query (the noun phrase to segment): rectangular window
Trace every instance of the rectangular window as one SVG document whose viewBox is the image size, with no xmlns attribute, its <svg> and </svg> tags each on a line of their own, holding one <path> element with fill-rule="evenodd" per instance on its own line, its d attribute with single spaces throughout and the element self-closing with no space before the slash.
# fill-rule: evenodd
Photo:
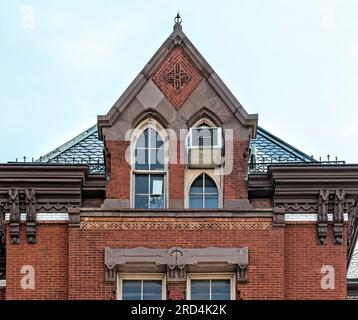
<svg viewBox="0 0 358 320">
<path fill-rule="evenodd" d="M 157 274 L 119 274 L 118 277 L 118 296 L 117 294 L 119 300 L 166 300 L 166 292 L 165 275 Z"/>
<path fill-rule="evenodd" d="M 235 274 L 188 274 L 187 283 L 187 300 L 235 300 Z"/>
<path fill-rule="evenodd" d="M 135 195 L 134 204 L 135 208 L 154 209 L 160 209 L 164 208 L 165 204 L 165 198 L 164 193 L 165 189 L 164 182 L 165 174 L 135 174 Z"/>
</svg>

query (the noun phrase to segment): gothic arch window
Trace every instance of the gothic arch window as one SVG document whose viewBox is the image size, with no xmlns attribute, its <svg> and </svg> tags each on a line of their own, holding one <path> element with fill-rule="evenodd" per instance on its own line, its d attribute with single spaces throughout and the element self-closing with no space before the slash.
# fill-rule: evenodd
<svg viewBox="0 0 358 320">
<path fill-rule="evenodd" d="M 201 208 L 214 209 L 219 207 L 219 193 L 218 188 L 214 180 L 206 173 L 202 173 L 194 180 L 190 187 L 189 192 L 189 208 Z"/>
<path fill-rule="evenodd" d="M 166 181 L 167 177 L 166 152 L 164 131 L 154 120 L 150 119 L 141 124 L 137 130 L 134 141 L 132 142 L 134 146 L 134 151 L 132 164 L 133 178 L 132 186 L 133 186 L 132 206 L 135 208 L 150 209 L 158 209 L 165 208 L 166 204 Z"/>
</svg>

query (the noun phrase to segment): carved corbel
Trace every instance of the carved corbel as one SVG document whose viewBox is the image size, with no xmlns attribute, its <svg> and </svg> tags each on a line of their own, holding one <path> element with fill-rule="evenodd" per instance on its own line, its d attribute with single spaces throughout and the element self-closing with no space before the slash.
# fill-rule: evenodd
<svg viewBox="0 0 358 320">
<path fill-rule="evenodd" d="M 247 264 L 242 264 L 244 265 L 237 265 L 237 280 L 238 282 L 243 284 L 248 282 L 247 271 Z"/>
<path fill-rule="evenodd" d="M 276 207 L 274 207 L 273 214 L 273 227 L 284 227 L 285 225 L 285 216 L 286 208 Z"/>
<path fill-rule="evenodd" d="M 326 244 L 327 233 L 328 229 L 328 212 L 329 198 L 330 190 L 320 190 L 319 198 L 318 203 L 318 210 L 317 219 L 318 223 L 317 228 L 318 243 L 324 245 L 322 244 Z"/>
<path fill-rule="evenodd" d="M 333 222 L 334 244 L 342 244 L 343 242 L 343 227 L 344 217 L 345 195 L 345 190 L 343 189 L 341 190 L 337 189 L 336 191 L 334 205 Z"/>
<path fill-rule="evenodd" d="M 17 189 L 10 189 L 9 192 L 9 197 L 10 219 L 10 235 L 11 243 L 14 244 L 19 244 L 20 242 L 20 217 L 19 198 L 19 194 Z"/>
<path fill-rule="evenodd" d="M 33 189 L 28 189 L 30 190 L 25 190 L 26 198 L 26 230 L 27 242 L 30 244 L 35 244 L 36 242 L 36 203 L 35 190 Z"/>
<path fill-rule="evenodd" d="M 184 260 L 184 254 L 183 249 L 179 248 L 174 248 L 169 251 L 167 269 L 167 277 L 168 281 L 185 281 L 186 279 L 186 264 Z"/>
<path fill-rule="evenodd" d="M 80 226 L 80 221 L 81 223 L 80 216 L 80 208 L 69 208 L 68 212 L 69 220 L 69 227 L 74 228 L 79 228 Z"/>
<path fill-rule="evenodd" d="M 112 266 L 113 267 L 106 266 L 106 281 L 109 282 L 114 282 L 116 281 L 117 267 L 116 265 Z"/>
</svg>

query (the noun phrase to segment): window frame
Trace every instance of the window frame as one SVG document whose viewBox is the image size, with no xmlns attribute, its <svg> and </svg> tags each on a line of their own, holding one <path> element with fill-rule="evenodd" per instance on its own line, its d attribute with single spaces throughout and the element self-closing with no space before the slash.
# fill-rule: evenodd
<svg viewBox="0 0 358 320">
<path fill-rule="evenodd" d="M 196 180 L 198 178 L 202 175 L 206 175 L 212 179 L 217 189 L 218 201 L 218 207 L 216 208 L 195 208 L 196 211 L 197 210 L 217 210 L 222 208 L 223 206 L 223 191 L 221 185 L 222 185 L 222 181 L 217 179 L 214 174 L 212 174 L 207 170 L 202 170 L 198 169 L 200 170 L 196 170 L 197 172 L 188 182 L 185 189 L 185 208 L 190 209 L 194 209 L 194 208 L 190 208 L 190 191 L 193 184 Z M 223 175 L 219 175 L 219 179 L 223 179 Z M 209 193 L 208 195 L 213 195 L 213 193 Z M 203 197 L 204 197 L 204 194 L 200 193 Z M 205 185 L 203 189 L 204 191 L 205 189 Z"/>
<path fill-rule="evenodd" d="M 131 145 L 130 158 L 131 163 L 130 196 L 130 207 L 134 209 L 145 210 L 157 210 L 166 209 L 168 204 L 168 193 L 169 177 L 168 173 L 169 159 L 169 153 L 168 155 L 169 145 L 168 136 L 164 129 L 155 119 L 150 118 L 145 120 L 135 128 L 131 138 Z M 163 141 L 164 157 L 164 169 L 158 170 L 143 170 L 135 168 L 136 158 L 135 154 L 136 152 L 136 147 L 139 137 L 144 133 L 146 129 L 152 129 L 160 136 Z M 164 200 L 164 204 L 163 208 L 158 209 L 152 208 L 135 208 L 135 197 L 136 193 L 135 186 L 135 179 L 136 175 L 163 175 L 164 187 L 163 185 Z"/>
<path fill-rule="evenodd" d="M 164 273 L 117 273 L 117 295 L 116 293 L 117 300 L 122 300 L 122 296 L 123 280 L 143 281 L 152 280 L 161 280 L 162 282 L 162 291 L 161 300 L 166 300 L 167 291 L 166 286 L 166 274 Z M 143 299 L 139 300 L 137 301 L 143 301 Z"/>
<path fill-rule="evenodd" d="M 230 280 L 230 300 L 236 300 L 236 273 L 188 273 L 187 275 L 186 292 L 186 298 L 187 300 L 191 300 L 191 281 L 194 280 Z M 210 298 L 211 296 L 211 291 L 210 293 Z M 214 300 L 209 300 L 212 301 Z"/>
</svg>

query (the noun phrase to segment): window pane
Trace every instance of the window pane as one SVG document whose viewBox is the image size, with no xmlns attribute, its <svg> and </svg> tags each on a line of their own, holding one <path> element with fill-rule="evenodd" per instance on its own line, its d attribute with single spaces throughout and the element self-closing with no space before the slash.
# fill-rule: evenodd
<svg viewBox="0 0 358 320">
<path fill-rule="evenodd" d="M 191 186 L 190 191 L 190 193 L 203 193 L 203 174 L 198 177 L 197 177 Z"/>
<path fill-rule="evenodd" d="M 190 196 L 189 194 L 189 207 L 192 208 L 203 208 L 203 196 L 201 195 L 195 195 L 191 194 Z"/>
<path fill-rule="evenodd" d="M 135 176 L 135 193 L 138 194 L 149 194 L 149 175 L 142 174 L 138 174 L 136 175 Z"/>
<path fill-rule="evenodd" d="M 148 208 L 149 204 L 149 202 L 148 204 L 149 199 L 148 195 L 135 195 L 135 208 Z"/>
<path fill-rule="evenodd" d="M 161 280 L 153 281 L 152 281 L 147 280 L 143 281 L 143 300 L 161 300 L 162 298 L 162 282 Z"/>
<path fill-rule="evenodd" d="M 212 280 L 211 283 L 211 299 L 214 300 L 230 300 L 230 280 Z"/>
<path fill-rule="evenodd" d="M 218 193 L 218 191 L 215 183 L 211 177 L 207 175 L 205 175 L 205 193 Z"/>
<path fill-rule="evenodd" d="M 194 300 L 210 300 L 210 280 L 191 280 L 191 299 Z"/>
<path fill-rule="evenodd" d="M 153 170 L 163 170 L 164 168 L 164 150 L 162 149 L 153 149 L 149 151 L 150 153 L 150 169 Z"/>
<path fill-rule="evenodd" d="M 148 149 L 136 149 L 135 152 L 135 169 L 140 170 L 149 170 L 149 164 L 148 153 Z"/>
<path fill-rule="evenodd" d="M 136 148 L 147 148 L 148 146 L 148 131 L 146 130 L 138 137 L 137 141 Z"/>
<path fill-rule="evenodd" d="M 212 208 L 215 209 L 213 208 L 218 208 L 218 195 L 205 195 L 205 208 L 210 208 L 208 209 Z"/>
<path fill-rule="evenodd" d="M 151 196 L 150 199 L 150 208 L 155 209 L 160 209 L 164 208 L 164 196 Z"/>
<path fill-rule="evenodd" d="M 122 285 L 122 299 L 125 300 L 141 300 L 141 281 L 139 280 L 123 280 Z"/>
<path fill-rule="evenodd" d="M 150 175 L 151 186 L 150 187 L 150 194 L 153 195 L 162 195 L 164 192 L 164 175 Z"/>
</svg>

